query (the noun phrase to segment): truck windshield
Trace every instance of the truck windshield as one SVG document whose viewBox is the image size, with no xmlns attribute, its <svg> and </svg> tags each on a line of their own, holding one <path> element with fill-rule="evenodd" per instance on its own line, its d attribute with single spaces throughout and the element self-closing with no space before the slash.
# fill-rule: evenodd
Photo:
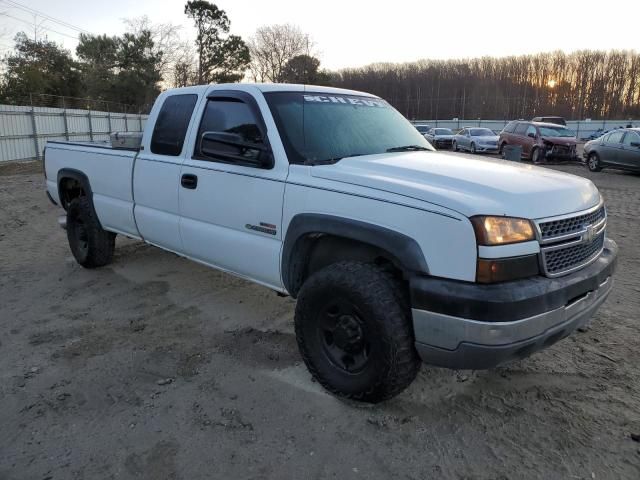
<svg viewBox="0 0 640 480">
<path fill-rule="evenodd" d="M 471 136 L 495 136 L 494 132 L 488 129 L 484 128 L 474 128 L 476 129 L 471 129 L 471 133 L 470 131 Z"/>
<path fill-rule="evenodd" d="M 328 93 L 306 92 L 267 92 L 265 96 L 291 163 L 318 164 L 335 162 L 346 157 L 376 154 L 394 151 L 434 150 L 430 145 L 411 123 L 385 101 L 374 97 Z"/>
<path fill-rule="evenodd" d="M 556 127 L 539 127 L 540 135 L 544 137 L 575 137 L 575 133 L 571 130 L 567 128 L 560 127 L 554 128 Z"/>
</svg>

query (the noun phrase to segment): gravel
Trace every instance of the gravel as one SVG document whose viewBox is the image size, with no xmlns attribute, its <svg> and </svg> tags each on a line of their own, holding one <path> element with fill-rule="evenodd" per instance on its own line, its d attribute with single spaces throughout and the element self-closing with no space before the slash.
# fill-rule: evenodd
<svg viewBox="0 0 640 480">
<path fill-rule="evenodd" d="M 39 164 L 0 165 L 0 479 L 72 479 L 133 478 L 151 479 L 364 478 L 371 479 L 640 478 L 640 357 L 638 320 L 640 280 L 640 176 L 611 171 L 593 174 L 576 165 L 552 167 L 594 179 L 608 203 L 610 236 L 620 244 L 620 261 L 613 293 L 595 317 L 592 326 L 527 359 L 491 371 L 457 372 L 424 366 L 414 384 L 397 398 L 378 406 L 361 406 L 336 400 L 313 382 L 299 358 L 292 327 L 294 301 L 242 280 L 206 268 L 150 246 L 118 237 L 114 264 L 98 270 L 85 270 L 76 264 L 55 218 L 62 212 L 46 200 Z"/>
</svg>

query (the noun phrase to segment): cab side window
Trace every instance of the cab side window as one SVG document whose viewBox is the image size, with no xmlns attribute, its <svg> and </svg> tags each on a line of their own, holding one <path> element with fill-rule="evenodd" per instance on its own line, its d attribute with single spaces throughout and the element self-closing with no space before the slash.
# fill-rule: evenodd
<svg viewBox="0 0 640 480">
<path fill-rule="evenodd" d="M 621 131 L 617 132 L 611 133 L 605 141 L 606 143 L 611 144 L 620 144 L 622 140 L 624 133 L 623 131 Z"/>
<path fill-rule="evenodd" d="M 504 128 L 503 131 L 507 133 L 513 133 L 516 127 L 517 123 L 512 121 L 513 122 L 508 123 Z"/>
<path fill-rule="evenodd" d="M 261 123 L 250 105 L 240 99 L 229 97 L 209 98 L 198 131 L 194 155 L 199 160 L 217 161 L 261 168 L 271 168 L 264 161 L 268 150 L 264 133 L 261 127 Z"/>
<path fill-rule="evenodd" d="M 631 146 L 632 142 L 633 143 L 635 144 L 640 143 L 640 135 L 637 134 L 633 132 L 627 132 L 625 136 L 623 141 L 623 145 L 627 146 Z"/>
<path fill-rule="evenodd" d="M 197 94 L 181 94 L 167 97 L 164 101 L 155 123 L 150 146 L 151 152 L 155 154 L 171 156 L 179 156 L 182 151 L 185 138 L 192 114 L 198 98 Z"/>
<path fill-rule="evenodd" d="M 515 134 L 518 135 L 525 135 L 525 133 L 527 130 L 528 124 L 524 123 L 519 123 L 516 127 L 514 131 Z"/>
</svg>

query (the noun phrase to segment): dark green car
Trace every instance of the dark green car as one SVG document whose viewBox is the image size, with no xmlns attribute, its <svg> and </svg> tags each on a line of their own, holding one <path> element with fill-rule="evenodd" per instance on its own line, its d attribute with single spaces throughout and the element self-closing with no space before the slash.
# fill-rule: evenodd
<svg viewBox="0 0 640 480">
<path fill-rule="evenodd" d="M 597 172 L 607 167 L 635 171 L 640 171 L 640 128 L 628 128 L 624 129 L 619 129 L 609 132 L 598 138 L 590 141 L 585 144 L 583 153 L 588 169 L 593 172 Z"/>
</svg>

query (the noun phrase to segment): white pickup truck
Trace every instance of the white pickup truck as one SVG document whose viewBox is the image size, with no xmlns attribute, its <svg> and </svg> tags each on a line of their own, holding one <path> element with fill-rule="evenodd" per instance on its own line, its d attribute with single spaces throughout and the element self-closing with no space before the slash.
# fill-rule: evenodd
<svg viewBox="0 0 640 480">
<path fill-rule="evenodd" d="M 62 219 L 73 255 L 85 267 L 100 267 L 111 262 L 117 234 L 138 239 L 297 298 L 294 327 L 302 357 L 316 380 L 336 395 L 373 403 L 395 396 L 413 381 L 422 362 L 451 368 L 482 369 L 525 356 L 550 345 L 587 323 L 612 289 L 617 247 L 605 234 L 607 216 L 602 197 L 590 180 L 533 166 L 436 152 L 416 129 L 384 100 L 362 92 L 298 85 L 234 84 L 190 87 L 162 92 L 151 111 L 139 148 L 129 151 L 102 144 L 54 141 L 47 144 L 44 167 L 48 197 L 67 211 Z"/>
</svg>

